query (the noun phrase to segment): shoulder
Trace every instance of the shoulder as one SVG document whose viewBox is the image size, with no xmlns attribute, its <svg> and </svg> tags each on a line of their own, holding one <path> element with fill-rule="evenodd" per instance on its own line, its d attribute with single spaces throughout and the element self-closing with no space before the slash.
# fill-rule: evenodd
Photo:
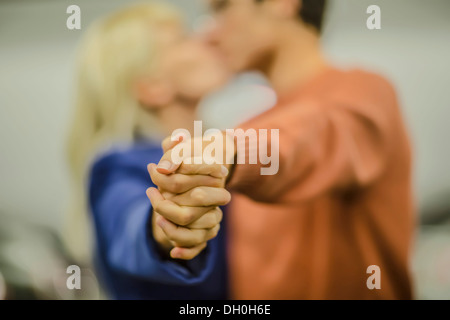
<svg viewBox="0 0 450 320">
<path fill-rule="evenodd" d="M 358 97 L 362 96 L 366 98 L 376 98 L 374 99 L 384 98 L 391 99 L 395 97 L 395 89 L 391 82 L 383 75 L 370 71 L 359 69 L 353 69 L 349 70 L 342 70 L 338 71 L 340 76 L 335 92 L 337 93 L 342 92 L 351 92 L 354 97 Z"/>
</svg>

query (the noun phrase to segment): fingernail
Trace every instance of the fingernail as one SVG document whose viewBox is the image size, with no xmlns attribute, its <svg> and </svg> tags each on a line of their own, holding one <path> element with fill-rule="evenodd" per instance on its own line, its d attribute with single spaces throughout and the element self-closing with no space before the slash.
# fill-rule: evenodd
<svg viewBox="0 0 450 320">
<path fill-rule="evenodd" d="M 221 170 L 221 174 L 223 177 L 227 177 L 229 173 L 229 171 L 226 167 L 222 165 Z"/>
<path fill-rule="evenodd" d="M 172 163 L 166 160 L 161 161 L 158 165 L 158 169 L 170 170 L 169 169 L 171 168 L 172 164 Z"/>
<path fill-rule="evenodd" d="M 178 142 L 182 142 L 185 138 L 185 135 L 184 134 L 180 134 L 178 137 Z"/>
</svg>

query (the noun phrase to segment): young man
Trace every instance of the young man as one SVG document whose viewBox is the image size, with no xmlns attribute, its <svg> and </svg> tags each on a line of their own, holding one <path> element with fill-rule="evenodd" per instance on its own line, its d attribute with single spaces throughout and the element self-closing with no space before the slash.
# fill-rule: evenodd
<svg viewBox="0 0 450 320">
<path fill-rule="evenodd" d="M 325 0 L 212 0 L 211 5 L 216 14 L 216 28 L 210 32 L 210 40 L 235 71 L 254 69 L 264 72 L 279 95 L 279 104 L 272 109 L 241 125 L 241 129 L 279 129 L 279 143 L 268 138 L 262 144 L 279 144 L 279 172 L 274 175 L 260 175 L 261 163 L 228 165 L 231 175 L 226 187 L 234 192 L 228 219 L 227 238 L 231 293 L 235 299 L 408 299 L 412 298 L 409 269 L 409 253 L 414 228 L 413 199 L 411 191 L 411 154 L 409 141 L 393 88 L 381 76 L 358 70 L 342 71 L 328 65 L 322 55 L 319 42 Z M 185 185 L 200 172 L 207 172 L 208 165 L 175 165 L 172 160 L 172 150 L 167 144 L 158 169 L 151 165 L 150 174 L 156 177 L 158 171 L 166 174 L 175 172 L 186 175 Z M 235 145 L 235 152 L 247 152 L 247 161 L 252 150 L 248 144 Z M 175 183 L 169 174 L 159 188 L 165 190 Z M 151 201 L 158 196 L 154 189 L 150 194 Z"/>
</svg>

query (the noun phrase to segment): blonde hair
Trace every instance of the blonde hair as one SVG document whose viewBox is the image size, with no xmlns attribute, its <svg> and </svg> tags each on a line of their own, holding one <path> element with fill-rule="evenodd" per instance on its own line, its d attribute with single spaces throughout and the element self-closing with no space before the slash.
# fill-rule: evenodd
<svg viewBox="0 0 450 320">
<path fill-rule="evenodd" d="M 164 35 L 181 29 L 182 20 L 177 10 L 165 4 L 159 3 L 150 3 L 130 6 L 114 13 L 96 22 L 86 33 L 79 49 L 77 65 L 77 78 L 76 107 L 68 141 L 68 158 L 73 184 L 73 190 L 64 238 L 70 252 L 76 257 L 83 259 L 89 258 L 90 244 L 90 231 L 87 221 L 86 181 L 89 164 L 98 150 L 113 142 L 131 143 L 137 134 L 146 135 L 158 134 L 160 128 L 156 118 L 142 109 L 133 93 L 133 84 L 140 76 L 149 76 L 156 70 L 164 42 Z"/>
</svg>

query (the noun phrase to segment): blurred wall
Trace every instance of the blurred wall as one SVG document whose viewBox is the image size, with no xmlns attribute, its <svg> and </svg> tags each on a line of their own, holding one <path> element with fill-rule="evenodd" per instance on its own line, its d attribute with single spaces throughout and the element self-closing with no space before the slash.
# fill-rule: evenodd
<svg viewBox="0 0 450 320">
<path fill-rule="evenodd" d="M 0 213 L 16 215 L 58 228 L 62 221 L 62 214 L 68 193 L 68 179 L 64 160 L 64 142 L 67 125 L 70 119 L 73 96 L 72 85 L 74 67 L 73 62 L 77 42 L 83 31 L 97 16 L 131 2 L 126 0 L 4 0 L 0 0 Z M 342 65 L 362 65 L 387 75 L 397 87 L 406 119 L 413 135 L 416 155 L 416 190 L 421 206 L 425 207 L 431 203 L 441 194 L 450 194 L 450 171 L 447 167 L 450 159 L 450 149 L 446 140 L 450 135 L 450 96 L 446 89 L 450 82 L 450 2 L 446 0 L 423 1 L 419 0 L 335 0 L 331 2 L 323 43 L 329 58 Z M 66 7 L 71 4 L 78 4 L 82 11 L 82 31 L 68 30 L 66 26 Z M 366 8 L 371 4 L 379 4 L 382 10 L 382 29 L 371 31 L 366 28 Z M 173 2 L 179 4 L 188 17 L 188 22 L 193 23 L 201 7 L 201 0 L 178 0 Z"/>
<path fill-rule="evenodd" d="M 450 171 L 447 166 L 450 161 L 450 146 L 446 139 L 450 137 L 450 96 L 447 92 L 450 82 L 450 0 L 432 0 L 428 1 L 414 0 L 332 0 L 323 42 L 326 51 L 331 59 L 345 65 L 361 65 L 386 75 L 395 86 L 412 136 L 415 155 L 415 187 L 419 205 L 423 214 L 427 212 L 437 204 L 450 208 Z M 383 25 L 381 30 L 368 30 L 365 26 L 368 15 L 365 10 L 372 4 L 380 5 Z"/>
<path fill-rule="evenodd" d="M 80 36 L 93 20 L 106 13 L 131 3 L 131 0 L 6 0 L 0 0 L 0 213 L 14 215 L 58 229 L 62 222 L 62 217 L 69 190 L 65 154 L 65 142 L 68 124 L 72 114 L 74 66 L 75 53 Z M 73 3 L 81 7 L 82 30 L 68 30 L 66 26 L 66 8 Z M 199 10 L 196 0 L 170 0 L 180 6 L 187 17 L 187 22 L 192 24 Z"/>
</svg>

